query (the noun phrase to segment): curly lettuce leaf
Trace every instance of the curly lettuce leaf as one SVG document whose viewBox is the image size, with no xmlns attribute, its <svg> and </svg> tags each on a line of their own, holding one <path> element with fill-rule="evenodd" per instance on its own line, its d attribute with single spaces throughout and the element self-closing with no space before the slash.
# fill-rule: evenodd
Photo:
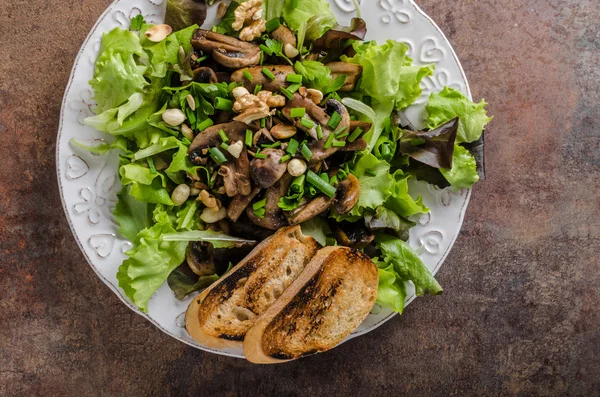
<svg viewBox="0 0 600 397">
<path fill-rule="evenodd" d="M 413 66 L 411 58 L 406 55 L 408 48 L 406 44 L 391 40 L 387 40 L 385 44 L 379 45 L 375 42 L 355 42 L 353 46 L 357 54 L 351 58 L 343 56 L 343 61 L 361 65 L 363 69 L 360 86 L 360 90 L 380 103 L 387 104 L 390 100 L 394 103 L 393 107 L 401 109 L 411 105 L 421 94 L 420 82 L 426 76 L 433 75 L 434 65 Z"/>
<path fill-rule="evenodd" d="M 140 201 L 150 203 L 158 203 L 166 205 L 173 205 L 170 195 L 166 187 L 166 177 L 160 172 L 153 173 L 150 169 L 138 163 L 131 163 L 120 166 L 119 173 L 121 177 L 121 182 L 123 186 L 131 185 L 129 194 Z"/>
<path fill-rule="evenodd" d="M 329 3 L 325 0 L 305 0 L 299 1 L 297 7 L 294 8 L 291 0 L 285 0 L 282 13 L 284 19 L 290 29 L 297 32 L 303 23 L 307 23 L 305 36 L 307 40 L 311 41 L 320 37 L 328 30 L 337 25 L 337 21 L 330 8 Z"/>
<path fill-rule="evenodd" d="M 375 261 L 378 267 L 379 279 L 377 298 L 377 303 L 392 310 L 401 314 L 404 310 L 406 298 L 406 286 L 404 281 L 402 280 L 394 269 L 394 265 L 383 262 Z"/>
<path fill-rule="evenodd" d="M 477 167 L 475 157 L 466 149 L 456 143 L 454 150 L 451 169 L 440 168 L 440 171 L 444 177 L 456 191 L 462 188 L 469 188 L 479 180 L 479 176 L 477 172 Z"/>
<path fill-rule="evenodd" d="M 381 233 L 376 235 L 375 241 L 377 247 L 382 253 L 381 260 L 387 265 L 393 265 L 393 270 L 400 279 L 404 281 L 410 281 L 414 284 L 417 296 L 421 296 L 426 294 L 437 295 L 443 292 L 442 288 L 418 256 L 407 243 L 396 237 Z"/>
<path fill-rule="evenodd" d="M 152 42 L 145 37 L 145 32 L 154 25 L 143 25 L 140 31 L 140 36 L 142 47 L 149 57 L 151 72 L 151 76 L 156 77 L 165 77 L 170 66 L 179 64 L 179 49 L 181 46 L 186 54 L 191 51 L 191 39 L 195 31 L 199 26 L 193 25 L 178 31 L 171 34 L 165 39 L 159 42 Z"/>
<path fill-rule="evenodd" d="M 372 153 L 364 153 L 356 163 L 351 168 L 351 172 L 358 178 L 361 186 L 359 200 L 352 210 L 347 214 L 341 215 L 333 211 L 331 216 L 338 221 L 344 220 L 355 221 L 361 218 L 365 209 L 375 209 L 386 201 L 391 196 L 394 180 L 390 172 L 390 166 L 387 162 L 377 159 Z"/>
<path fill-rule="evenodd" d="M 140 231 L 151 226 L 152 222 L 152 206 L 147 203 L 139 201 L 129 194 L 130 188 L 126 186 L 124 186 L 118 196 L 118 201 L 112 214 L 115 216 L 120 227 L 118 231 L 122 236 L 132 241 L 134 241 Z"/>
<path fill-rule="evenodd" d="M 125 253 L 129 258 L 124 261 L 119 268 L 117 275 L 118 284 L 124 291 L 128 297 L 142 312 L 147 312 L 149 299 L 167 279 L 170 273 L 183 262 L 188 242 L 174 241 L 165 241 L 161 239 L 162 235 L 176 232 L 170 221 L 168 222 L 159 222 L 154 225 L 139 232 L 134 241 L 135 248 Z"/>
<path fill-rule="evenodd" d="M 431 94 L 426 109 L 428 115 L 427 126 L 430 129 L 434 129 L 456 117 L 460 118 L 456 140 L 457 143 L 468 143 L 473 142 L 479 139 L 485 127 L 494 117 L 488 117 L 485 108 L 487 104 L 483 99 L 478 103 L 473 102 L 460 92 L 452 88 L 446 87 L 439 93 L 435 93 Z"/>
<path fill-rule="evenodd" d="M 386 207 L 392 210 L 398 215 L 406 218 L 413 215 L 429 212 L 429 208 L 424 205 L 420 196 L 415 201 L 409 194 L 408 180 L 412 177 L 409 175 L 405 175 L 401 170 L 397 170 L 393 176 L 394 182 L 391 195 L 385 204 Z"/>
<path fill-rule="evenodd" d="M 102 37 L 99 55 L 96 61 L 96 67 L 98 67 L 98 63 L 103 61 L 111 54 L 131 55 L 143 56 L 143 51 L 139 37 L 135 34 L 129 31 L 118 28 L 115 28 L 109 32 L 102 35 Z"/>
</svg>

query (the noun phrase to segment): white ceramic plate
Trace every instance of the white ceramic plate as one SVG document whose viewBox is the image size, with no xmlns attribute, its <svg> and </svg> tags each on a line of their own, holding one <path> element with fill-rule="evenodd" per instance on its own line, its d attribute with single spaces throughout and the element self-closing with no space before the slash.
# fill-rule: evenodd
<svg viewBox="0 0 600 397">
<path fill-rule="evenodd" d="M 169 335 L 192 346 L 215 353 L 243 358 L 241 349 L 214 349 L 203 347 L 189 337 L 184 328 L 183 315 L 191 298 L 184 301 L 177 300 L 165 283 L 150 300 L 148 314 L 141 313 L 130 301 L 119 287 L 116 278 L 117 270 L 131 244 L 117 234 L 117 226 L 111 212 L 117 200 L 116 194 L 120 189 L 117 173 L 118 158 L 113 154 L 95 156 L 71 146 L 68 141 L 73 138 L 87 144 L 111 138 L 82 124 L 84 118 L 93 114 L 92 92 L 88 82 L 92 77 L 94 62 L 98 53 L 102 33 L 117 27 L 128 28 L 130 19 L 141 13 L 148 22 L 159 23 L 163 21 L 166 0 L 116 0 L 104 12 L 93 27 L 77 56 L 63 100 L 56 155 L 58 179 L 64 209 L 74 236 L 88 262 L 97 274 L 125 304 Z M 423 94 L 407 113 L 413 122 L 420 126 L 424 106 L 430 93 L 439 91 L 446 85 L 460 90 L 471 97 L 467 80 L 456 56 L 447 39 L 431 19 L 410 0 L 363 0 L 361 9 L 368 28 L 367 39 L 382 42 L 388 39 L 404 41 L 409 45 L 411 56 L 417 64 L 433 63 L 436 67 L 435 75 L 422 82 Z M 441 190 L 423 183 L 414 183 L 411 188 L 415 195 L 421 195 L 425 204 L 431 208 L 431 212 L 416 219 L 418 225 L 411 230 L 409 243 L 420 255 L 427 267 L 436 274 L 458 235 L 471 191 L 454 192 L 448 189 Z M 348 339 L 367 333 L 391 318 L 395 313 L 377 306 L 368 317 Z M 355 14 L 352 0 L 331 0 L 332 9 L 341 24 L 347 24 Z M 206 25 L 213 25 L 216 7 L 211 7 Z M 414 288 L 409 286 L 407 304 L 414 299 Z"/>
</svg>

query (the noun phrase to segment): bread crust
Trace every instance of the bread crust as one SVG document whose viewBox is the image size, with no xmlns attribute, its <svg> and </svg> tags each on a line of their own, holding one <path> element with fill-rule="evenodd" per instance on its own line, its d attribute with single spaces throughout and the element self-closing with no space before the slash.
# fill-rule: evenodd
<svg viewBox="0 0 600 397">
<path fill-rule="evenodd" d="M 251 328 L 257 318 L 268 309 L 302 271 L 306 265 L 317 252 L 318 244 L 314 239 L 303 235 L 299 226 L 283 228 L 253 249 L 248 256 L 215 283 L 191 301 L 186 314 L 186 329 L 190 335 L 202 345 L 215 348 L 241 347 L 246 331 Z"/>
<path fill-rule="evenodd" d="M 247 333 L 243 344 L 244 354 L 249 361 L 263 364 L 284 362 L 333 348 L 352 332 L 366 317 L 375 303 L 378 284 L 378 271 L 376 266 L 367 255 L 348 247 L 327 247 L 320 250 L 306 267 L 302 273 L 272 306 L 263 313 Z"/>
</svg>

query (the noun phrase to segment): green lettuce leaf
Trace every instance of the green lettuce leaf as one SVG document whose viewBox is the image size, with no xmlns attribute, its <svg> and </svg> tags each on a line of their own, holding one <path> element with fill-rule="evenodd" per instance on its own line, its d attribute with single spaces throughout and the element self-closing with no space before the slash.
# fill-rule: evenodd
<svg viewBox="0 0 600 397">
<path fill-rule="evenodd" d="M 415 201 L 409 194 L 408 180 L 412 177 L 410 175 L 406 175 L 400 170 L 398 170 L 393 174 L 394 182 L 391 195 L 385 204 L 386 207 L 392 210 L 398 215 L 406 218 L 413 215 L 430 212 L 428 208 L 424 205 L 420 196 Z"/>
<path fill-rule="evenodd" d="M 221 277 L 216 274 L 196 278 L 189 275 L 178 268 L 169 274 L 167 281 L 169 286 L 175 295 L 177 299 L 183 300 L 188 295 L 193 292 L 202 290 L 210 286 Z"/>
<path fill-rule="evenodd" d="M 375 209 L 386 201 L 392 193 L 392 188 L 394 183 L 394 179 L 390 173 L 390 167 L 387 162 L 377 159 L 372 153 L 364 153 L 351 169 L 351 172 L 359 179 L 361 187 L 359 199 L 356 205 L 348 214 L 341 215 L 332 210 L 331 216 L 338 221 L 344 220 L 355 221 L 361 218 L 365 209 Z"/>
<path fill-rule="evenodd" d="M 130 31 L 117 28 L 115 28 L 109 32 L 102 35 L 102 37 L 99 55 L 96 61 L 96 67 L 111 54 L 129 55 L 131 54 L 139 56 L 143 56 L 143 50 L 138 36 Z"/>
<path fill-rule="evenodd" d="M 115 216 L 120 227 L 119 232 L 122 236 L 132 241 L 134 241 L 140 231 L 151 226 L 152 222 L 152 206 L 148 204 L 137 200 L 129 194 L 129 187 L 124 186 L 118 196 L 118 201 L 112 214 Z"/>
<path fill-rule="evenodd" d="M 322 63 L 317 61 L 297 61 L 294 66 L 295 72 L 303 76 L 304 84 L 309 88 L 317 89 L 326 94 L 339 90 L 344 84 L 346 77 L 344 76 L 339 76 L 335 79 L 333 79 L 330 69 Z"/>
<path fill-rule="evenodd" d="M 119 171 L 121 178 L 121 182 L 123 186 L 131 185 L 129 194 L 140 201 L 150 203 L 158 203 L 166 205 L 174 205 L 166 188 L 166 177 L 160 172 L 153 173 L 149 168 L 145 167 L 139 163 L 130 163 L 120 167 Z"/>
<path fill-rule="evenodd" d="M 298 6 L 294 8 L 291 0 L 285 0 L 282 15 L 289 28 L 296 32 L 303 23 L 307 22 L 306 33 L 306 39 L 310 41 L 321 37 L 323 33 L 337 25 L 337 21 L 330 9 L 329 3 L 325 0 L 303 0 L 298 2 Z"/>
<path fill-rule="evenodd" d="M 180 265 L 184 260 L 188 242 L 174 241 L 167 242 L 161 239 L 162 235 L 175 232 L 171 222 L 162 222 L 139 232 L 134 241 L 135 248 L 125 253 L 129 258 L 124 261 L 119 268 L 117 275 L 119 285 L 134 304 L 144 312 L 148 312 L 148 302 L 150 298 L 167 279 L 170 273 Z"/>
<path fill-rule="evenodd" d="M 94 99 L 97 103 L 96 113 L 101 113 L 118 107 L 137 93 L 142 93 L 144 88 L 148 83 L 143 77 L 146 67 L 137 64 L 132 53 L 124 55 L 109 49 L 107 53 L 103 54 L 96 63 L 96 68 L 93 79 L 89 82 L 94 92 Z"/>
<path fill-rule="evenodd" d="M 433 75 L 434 65 L 412 66 L 412 59 L 406 55 L 408 48 L 405 43 L 389 40 L 384 44 L 378 46 L 376 42 L 355 42 L 353 46 L 357 53 L 353 58 L 342 56 L 342 61 L 358 64 L 363 67 L 360 90 L 380 103 L 386 104 L 390 101 L 394 102 L 394 107 L 398 109 L 404 108 L 412 104 L 421 94 L 420 81 L 426 76 Z"/>
<path fill-rule="evenodd" d="M 455 145 L 452 162 L 452 169 L 445 169 L 441 168 L 440 171 L 444 177 L 456 191 L 462 188 L 469 188 L 479 180 L 479 176 L 477 172 L 477 167 L 475 158 L 467 149 L 455 143 Z"/>
<path fill-rule="evenodd" d="M 378 267 L 379 281 L 377 296 L 377 303 L 384 307 L 389 308 L 401 314 L 404 310 L 406 297 L 406 289 L 405 282 L 400 278 L 395 270 L 393 264 L 387 264 L 384 262 L 376 262 Z"/>
<path fill-rule="evenodd" d="M 434 129 L 443 124 L 457 117 L 460 119 L 456 141 L 458 143 L 468 143 L 473 142 L 479 139 L 485 127 L 493 118 L 488 116 L 485 108 L 487 104 L 484 99 L 477 103 L 473 102 L 460 92 L 454 89 L 446 87 L 439 93 L 435 93 L 431 94 L 426 109 L 428 115 L 427 126 L 430 129 Z"/>
<path fill-rule="evenodd" d="M 327 245 L 327 234 L 331 233 L 330 229 L 327 223 L 323 218 L 319 217 L 315 217 L 308 221 L 301 224 L 302 234 L 313 237 L 317 242 L 324 246 Z"/>
<path fill-rule="evenodd" d="M 404 281 L 411 281 L 415 285 L 416 295 L 421 296 L 425 294 L 437 295 L 443 292 L 442 288 L 432 275 L 419 257 L 410 247 L 407 243 L 396 237 L 385 234 L 377 234 L 375 240 L 377 248 L 382 251 L 382 256 L 381 260 L 387 265 L 393 265 L 393 268 L 399 278 Z"/>
</svg>

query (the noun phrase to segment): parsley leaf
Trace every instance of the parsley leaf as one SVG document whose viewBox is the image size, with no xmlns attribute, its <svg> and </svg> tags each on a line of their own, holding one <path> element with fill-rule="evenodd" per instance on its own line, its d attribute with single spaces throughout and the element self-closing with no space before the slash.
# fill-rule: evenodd
<svg viewBox="0 0 600 397">
<path fill-rule="evenodd" d="M 146 22 L 141 14 L 139 14 L 132 18 L 130 22 L 130 26 L 129 30 L 132 31 L 139 31 L 141 28 Z"/>
</svg>

